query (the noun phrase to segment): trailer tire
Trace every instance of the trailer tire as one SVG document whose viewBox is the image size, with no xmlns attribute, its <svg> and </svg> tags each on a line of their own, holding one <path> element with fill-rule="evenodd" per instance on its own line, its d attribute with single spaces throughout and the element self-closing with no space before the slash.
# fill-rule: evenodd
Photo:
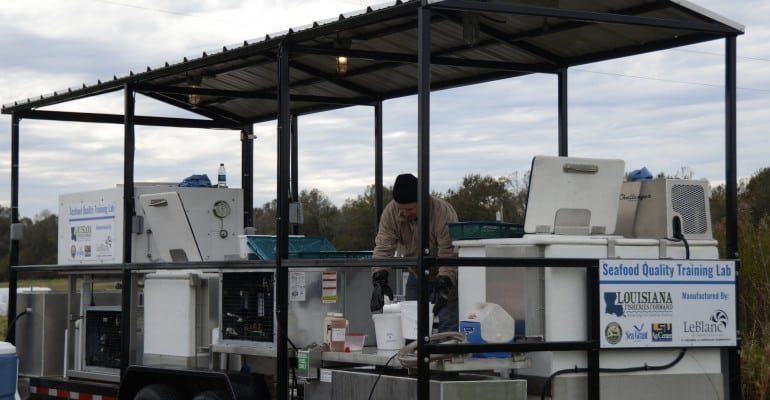
<svg viewBox="0 0 770 400">
<path fill-rule="evenodd" d="M 230 400 L 230 397 L 225 393 L 221 391 L 217 390 L 206 390 L 196 395 L 192 400 Z"/>
<path fill-rule="evenodd" d="M 133 400 L 184 400 L 185 397 L 179 390 L 172 386 L 167 384 L 151 384 L 141 388 L 134 397 Z"/>
</svg>

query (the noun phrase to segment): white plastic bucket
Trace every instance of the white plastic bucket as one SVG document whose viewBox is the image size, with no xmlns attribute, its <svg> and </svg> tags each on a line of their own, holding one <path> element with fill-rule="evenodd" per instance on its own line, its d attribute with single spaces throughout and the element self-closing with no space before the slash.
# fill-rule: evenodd
<svg viewBox="0 0 770 400">
<path fill-rule="evenodd" d="M 402 334 L 405 339 L 413 340 L 417 340 L 417 318 L 418 314 L 417 305 L 417 301 L 404 301 L 400 303 L 401 305 L 401 318 Z M 428 326 L 429 334 L 432 330 L 433 322 L 432 304 L 429 304 L 429 311 Z"/>
<path fill-rule="evenodd" d="M 400 350 L 404 345 L 404 338 L 401 326 L 401 313 L 384 313 L 382 314 L 373 314 L 372 318 L 374 322 L 377 347 L 380 350 Z"/>
</svg>

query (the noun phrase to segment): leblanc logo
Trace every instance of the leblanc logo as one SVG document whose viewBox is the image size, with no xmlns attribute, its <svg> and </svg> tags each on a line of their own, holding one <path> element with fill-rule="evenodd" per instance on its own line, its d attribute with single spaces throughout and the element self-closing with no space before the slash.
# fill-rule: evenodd
<svg viewBox="0 0 770 400">
<path fill-rule="evenodd" d="M 709 319 L 711 322 L 719 325 L 723 328 L 726 328 L 728 323 L 728 317 L 726 312 L 722 310 L 715 310 L 712 314 Z"/>
<path fill-rule="evenodd" d="M 729 319 L 727 314 L 725 311 L 717 309 L 713 311 L 708 320 L 709 321 L 696 321 L 692 322 L 684 321 L 684 331 L 685 333 L 717 335 L 723 333 L 727 328 Z"/>
</svg>

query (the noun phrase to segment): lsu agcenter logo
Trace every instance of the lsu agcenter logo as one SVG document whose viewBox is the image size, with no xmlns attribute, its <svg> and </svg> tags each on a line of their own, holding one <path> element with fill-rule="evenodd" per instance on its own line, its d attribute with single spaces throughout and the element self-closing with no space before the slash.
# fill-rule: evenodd
<svg viewBox="0 0 770 400">
<path fill-rule="evenodd" d="M 651 326 L 652 342 L 671 342 L 673 338 L 672 329 L 672 323 L 653 323 Z"/>
<path fill-rule="evenodd" d="M 608 343 L 613 345 L 617 344 L 621 341 L 623 334 L 623 330 L 621 326 L 616 322 L 610 322 L 605 328 L 604 334 L 606 339 Z"/>
</svg>

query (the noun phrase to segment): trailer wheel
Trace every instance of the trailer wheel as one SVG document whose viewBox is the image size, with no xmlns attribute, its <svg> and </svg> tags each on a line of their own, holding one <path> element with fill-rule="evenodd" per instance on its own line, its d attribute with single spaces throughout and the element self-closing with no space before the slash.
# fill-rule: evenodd
<svg viewBox="0 0 770 400">
<path fill-rule="evenodd" d="M 140 389 L 134 397 L 133 400 L 184 400 L 184 395 L 179 390 L 172 386 L 167 384 L 151 384 Z"/>
<path fill-rule="evenodd" d="M 192 400 L 228 400 L 231 398 L 227 394 L 221 391 L 217 390 L 207 390 L 196 395 Z"/>
</svg>

